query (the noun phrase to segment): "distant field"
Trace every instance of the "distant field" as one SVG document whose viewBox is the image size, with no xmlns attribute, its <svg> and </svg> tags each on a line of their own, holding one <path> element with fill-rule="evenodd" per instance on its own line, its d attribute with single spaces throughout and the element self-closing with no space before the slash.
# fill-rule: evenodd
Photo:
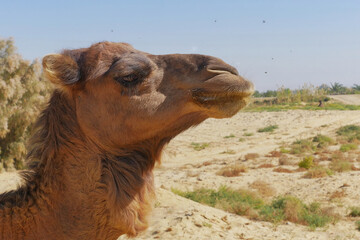
<svg viewBox="0 0 360 240">
<path fill-rule="evenodd" d="M 331 95 L 327 96 L 329 97 L 344 104 L 353 105 L 360 105 L 360 94 L 356 94 L 352 95 Z"/>
</svg>

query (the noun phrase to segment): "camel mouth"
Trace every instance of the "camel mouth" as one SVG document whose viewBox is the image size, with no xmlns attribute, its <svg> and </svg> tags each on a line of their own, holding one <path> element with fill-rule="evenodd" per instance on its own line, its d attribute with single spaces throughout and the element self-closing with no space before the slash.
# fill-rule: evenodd
<svg viewBox="0 0 360 240">
<path fill-rule="evenodd" d="M 194 89 L 192 92 L 192 98 L 195 103 L 206 111 L 209 115 L 211 117 L 219 118 L 230 117 L 237 113 L 241 109 L 245 107 L 249 102 L 250 98 L 253 93 L 251 90 L 247 91 L 240 91 L 218 92 L 207 92 L 201 89 Z"/>
</svg>

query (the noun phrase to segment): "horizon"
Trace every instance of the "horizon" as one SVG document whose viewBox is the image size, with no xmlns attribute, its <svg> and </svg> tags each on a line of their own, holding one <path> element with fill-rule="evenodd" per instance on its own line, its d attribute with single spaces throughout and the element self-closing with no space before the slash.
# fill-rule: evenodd
<svg viewBox="0 0 360 240">
<path fill-rule="evenodd" d="M 67 0 L 60 3 L 53 1 L 38 1 L 29 3 L 24 1 L 5 1 L 2 4 L 3 13 L 0 17 L 0 38 L 13 37 L 18 51 L 25 59 L 32 60 L 63 49 L 87 47 L 94 43 L 101 41 L 128 42 L 137 49 L 154 54 L 181 53 L 195 53 L 216 56 L 236 67 L 241 75 L 255 84 L 256 90 L 260 91 L 275 90 L 281 87 L 297 89 L 308 83 L 317 86 L 339 82 L 348 88 L 360 82 L 360 26 L 360 2 L 353 0 L 344 2 L 329 0 L 288 2 L 283 0 L 273 1 L 227 1 L 221 2 L 209 1 L 177 1 L 167 2 L 159 0 L 149 2 L 144 0 L 128 2 L 124 1 L 88 2 L 83 0 L 74 2 Z"/>
</svg>

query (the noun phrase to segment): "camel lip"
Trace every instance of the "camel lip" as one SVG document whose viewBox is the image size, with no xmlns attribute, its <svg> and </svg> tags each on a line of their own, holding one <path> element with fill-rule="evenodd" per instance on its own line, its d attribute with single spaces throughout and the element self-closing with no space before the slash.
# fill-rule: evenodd
<svg viewBox="0 0 360 240">
<path fill-rule="evenodd" d="M 216 92 L 208 92 L 201 89 L 194 89 L 192 92 L 192 97 L 194 101 L 202 105 L 218 105 L 226 103 L 236 102 L 246 100 L 246 101 L 249 99 L 253 92 L 251 91 L 238 91 Z"/>
</svg>

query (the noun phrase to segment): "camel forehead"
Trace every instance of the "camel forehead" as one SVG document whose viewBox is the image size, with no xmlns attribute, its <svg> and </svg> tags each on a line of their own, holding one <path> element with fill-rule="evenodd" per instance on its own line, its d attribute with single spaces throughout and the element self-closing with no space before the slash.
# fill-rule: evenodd
<svg viewBox="0 0 360 240">
<path fill-rule="evenodd" d="M 83 76 L 87 79 L 93 79 L 99 77 L 106 72 L 115 61 L 121 59 L 121 57 L 130 53 L 136 53 L 141 54 L 143 53 L 133 48 L 130 44 L 126 43 L 104 42 L 93 44 L 93 45 L 86 49 L 83 49 L 82 57 L 80 59 L 80 65 L 82 68 Z"/>
<path fill-rule="evenodd" d="M 137 51 L 130 44 L 126 43 L 118 42 L 120 43 L 112 42 L 102 42 L 94 44 L 93 45 L 89 47 L 87 51 L 88 55 L 92 55 L 94 54 L 96 55 L 101 53 L 104 57 L 116 55 L 120 55 L 128 52 Z"/>
</svg>

